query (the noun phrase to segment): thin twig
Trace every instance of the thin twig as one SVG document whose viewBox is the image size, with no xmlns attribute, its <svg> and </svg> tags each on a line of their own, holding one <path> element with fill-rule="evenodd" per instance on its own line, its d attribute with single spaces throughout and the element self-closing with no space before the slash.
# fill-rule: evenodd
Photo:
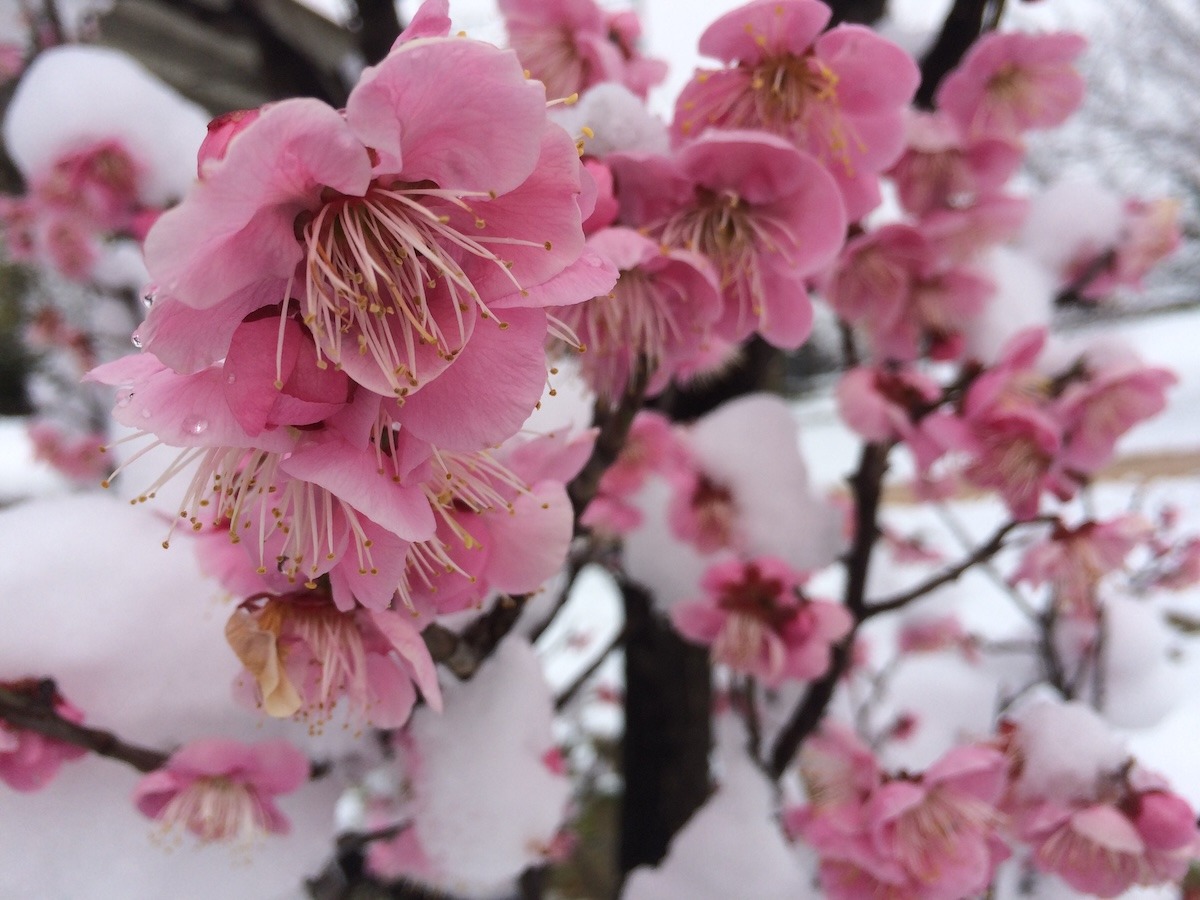
<svg viewBox="0 0 1200 900">
<path fill-rule="evenodd" d="M 954 581 L 970 569 L 991 559 L 1007 546 L 1004 540 L 1011 531 L 1029 522 L 1012 521 L 999 528 L 988 541 L 978 547 L 960 562 L 910 589 L 890 598 L 869 604 L 864 614 L 864 619 L 900 608 L 942 586 Z M 1047 521 L 1047 516 L 1030 521 L 1036 522 Z"/>
<path fill-rule="evenodd" d="M 612 638 L 606 646 L 593 660 L 557 697 L 555 703 L 556 710 L 561 711 L 570 703 L 582 688 L 599 670 L 610 656 L 622 643 L 626 636 L 626 629 L 623 628 Z"/>
<path fill-rule="evenodd" d="M 844 561 L 847 575 L 844 602 L 854 619 L 854 629 L 833 649 L 830 668 L 821 678 L 811 684 L 776 739 L 770 755 L 769 771 L 777 780 L 788 767 L 803 741 L 819 724 L 832 697 L 839 679 L 849 666 L 856 629 L 866 615 L 865 594 L 872 553 L 879 536 L 878 514 L 891 443 L 869 443 L 863 447 L 858 467 L 850 481 L 855 501 L 855 528 L 853 544 Z"/>
<path fill-rule="evenodd" d="M 126 742 L 112 732 L 80 725 L 62 717 L 54 708 L 54 699 L 57 694 L 55 683 L 50 678 L 30 682 L 33 689 L 17 691 L 7 687 L 0 687 L 0 718 L 16 728 L 34 732 L 48 738 L 83 748 L 96 754 L 123 762 L 144 773 L 151 772 L 163 766 L 169 758 L 165 753 Z"/>
</svg>

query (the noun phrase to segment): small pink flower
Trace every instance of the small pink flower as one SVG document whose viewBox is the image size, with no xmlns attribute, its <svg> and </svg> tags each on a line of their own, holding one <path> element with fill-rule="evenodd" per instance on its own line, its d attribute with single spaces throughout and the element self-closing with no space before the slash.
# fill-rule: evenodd
<svg viewBox="0 0 1200 900">
<path fill-rule="evenodd" d="M 14 790 L 28 792 L 40 790 L 52 780 L 64 762 L 80 758 L 88 752 L 84 748 L 50 738 L 34 732 L 14 727 L 0 720 L 0 780 Z M 80 724 L 84 718 L 83 714 L 56 693 L 52 700 L 55 714 L 68 721 Z M 6 690 L 16 693 L 37 694 L 41 689 L 41 684 L 34 679 L 0 684 Z"/>
<path fill-rule="evenodd" d="M 48 420 L 34 420 L 27 425 L 27 433 L 33 445 L 34 458 L 51 466 L 62 474 L 76 482 L 94 484 L 109 473 L 109 464 L 100 450 L 106 436 L 95 432 L 82 434 L 73 433 L 63 430 Z"/>
<path fill-rule="evenodd" d="M 748 563 L 734 561 L 713 565 L 705 574 L 701 585 L 708 595 L 704 600 L 678 604 L 671 608 L 672 623 L 688 640 L 711 645 L 713 660 L 760 679 L 768 686 L 776 686 L 786 679 L 809 680 L 819 677 L 828 669 L 832 645 L 849 633 L 853 622 L 849 613 L 837 604 L 800 598 L 797 592 L 801 576 L 780 560 L 763 557 Z"/>
<path fill-rule="evenodd" d="M 804 280 L 828 266 L 843 243 L 846 218 L 836 183 L 814 158 L 774 135 L 749 131 L 712 131 L 680 148 L 673 157 L 609 157 L 616 178 L 624 218 L 666 244 L 705 255 L 716 268 L 726 304 L 716 335 L 737 342 L 756 331 L 772 344 L 788 349 L 798 347 L 811 331 L 812 311 Z"/>
<path fill-rule="evenodd" d="M 595 497 L 581 516 L 581 524 L 622 535 L 642 523 L 642 514 L 630 500 L 652 473 L 666 473 L 687 467 L 687 451 L 672 424 L 664 415 L 651 410 L 641 410 L 635 417 L 627 439 L 614 463 L 603 474 Z"/>
<path fill-rule="evenodd" d="M 899 47 L 862 26 L 843 25 L 822 33 L 831 13 L 827 6 L 815 0 L 755 0 L 718 18 L 701 36 L 700 52 L 730 64 L 727 69 L 699 70 L 677 100 L 674 128 L 677 138 L 692 139 L 709 129 L 761 129 L 782 136 L 821 161 L 839 185 L 849 220 L 856 221 L 879 203 L 878 173 L 893 163 L 904 146 L 904 109 L 917 89 L 920 75 L 913 60 Z"/>
<path fill-rule="evenodd" d="M 644 99 L 650 88 L 662 81 L 666 74 L 666 63 L 642 57 L 636 47 L 641 28 L 633 13 L 607 14 L 592 0 L 500 0 L 499 6 L 506 23 L 510 44 L 532 76 L 545 84 L 548 97 L 561 98 L 579 93 L 596 84 L 608 81 L 619 82 Z"/>
<path fill-rule="evenodd" d="M 953 444 L 947 433 L 954 427 L 948 414 L 937 410 L 942 398 L 942 388 L 937 382 L 913 368 L 890 369 L 859 367 L 846 373 L 838 384 L 835 392 L 841 419 L 859 435 L 871 441 L 904 441 L 913 454 L 919 472 L 924 474 Z"/>
<path fill-rule="evenodd" d="M 1165 791 L 1157 790 L 1134 794 L 1120 807 L 1106 801 L 1065 806 L 1051 802 L 1040 803 L 1023 812 L 1017 821 L 1018 835 L 1034 848 L 1033 860 L 1038 869 L 1056 874 L 1075 889 L 1100 897 L 1116 897 L 1135 885 L 1150 885 L 1178 882 L 1200 852 L 1200 835 L 1195 826 L 1195 814 L 1180 797 Z"/>
<path fill-rule="evenodd" d="M 1166 407 L 1166 390 L 1177 382 L 1177 377 L 1168 370 L 1144 365 L 1134 354 L 1121 352 L 1108 359 L 1086 356 L 1077 364 L 1081 370 L 1079 377 L 1070 379 L 1065 389 L 1053 405 L 1053 413 L 1061 425 L 1064 436 L 1062 457 L 1065 465 L 1084 473 L 1093 473 L 1111 460 L 1118 439 L 1136 424 L 1156 415 Z"/>
<path fill-rule="evenodd" d="M 173 754 L 163 767 L 143 777 L 136 786 L 133 799 L 141 814 L 160 822 L 165 832 L 180 827 L 193 833 L 204 843 L 223 841 L 246 843 L 268 833 L 286 834 L 291 826 L 274 801 L 275 796 L 292 792 L 307 780 L 310 767 L 307 758 L 286 741 L 271 741 L 250 745 L 222 739 L 205 739 L 191 742 Z"/>
<path fill-rule="evenodd" d="M 267 715 L 279 718 L 298 717 L 318 730 L 333 717 L 337 704 L 345 698 L 351 721 L 387 728 L 401 727 L 407 720 L 417 698 L 417 686 L 433 708 L 440 708 L 441 702 L 433 662 L 408 614 L 391 610 L 342 612 L 325 596 L 308 592 L 281 596 L 265 594 L 247 599 L 229 619 L 224 633 L 230 645 L 255 682 L 250 694 Z"/>
<path fill-rule="evenodd" d="M 1035 585 L 1048 583 L 1052 586 L 1057 607 L 1066 613 L 1091 617 L 1096 614 L 1096 590 L 1102 578 L 1123 565 L 1126 557 L 1136 545 L 1149 536 L 1149 525 L 1142 517 L 1130 514 L 1104 522 L 1090 521 L 1072 529 L 1058 523 L 1047 540 L 1034 545 L 1027 551 L 1012 579 L 1016 582 L 1025 581 Z"/>
<path fill-rule="evenodd" d="M 918 357 L 926 347 L 934 358 L 952 358 L 961 351 L 964 329 L 985 307 L 995 290 L 992 281 L 966 267 L 945 265 L 923 234 L 913 226 L 892 223 L 848 243 L 827 285 L 827 295 L 833 307 L 845 320 L 866 330 L 875 355 L 882 360 L 910 361 Z"/>
<path fill-rule="evenodd" d="M 1081 35 L 1065 32 L 1038 34 L 990 32 L 982 36 L 968 51 L 961 64 L 942 81 L 935 98 L 938 108 L 953 118 L 968 138 L 998 137 L 1018 141 L 1026 130 L 1052 128 L 1062 123 L 1081 103 L 1084 92 L 1083 80 L 1073 64 L 1086 48 L 1086 42 Z"/>
<path fill-rule="evenodd" d="M 1024 151 L 1017 143 L 1001 138 L 984 138 L 968 143 L 962 136 L 957 123 L 942 113 L 911 112 L 908 121 L 908 145 L 903 154 L 889 172 L 896 185 L 901 204 L 913 215 L 922 216 L 939 209 L 962 208 L 998 190 L 1018 168 Z"/>
<path fill-rule="evenodd" d="M 611 292 L 582 303 L 557 309 L 553 313 L 576 333 L 586 350 L 581 359 L 583 375 L 598 395 L 613 401 L 621 396 L 640 358 L 645 360 L 653 376 L 649 393 L 664 389 L 679 367 L 695 357 L 722 311 L 721 294 L 711 265 L 704 257 L 688 251 L 663 247 L 629 228 L 609 228 L 590 236 L 588 245 L 615 265 L 621 275 Z"/>
</svg>

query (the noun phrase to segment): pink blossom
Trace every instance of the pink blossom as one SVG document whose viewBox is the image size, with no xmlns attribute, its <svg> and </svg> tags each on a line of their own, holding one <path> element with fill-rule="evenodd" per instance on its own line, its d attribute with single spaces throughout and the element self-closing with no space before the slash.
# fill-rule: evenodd
<svg viewBox="0 0 1200 900">
<path fill-rule="evenodd" d="M 935 98 L 938 108 L 953 118 L 969 138 L 997 137 L 1017 141 L 1026 130 L 1050 128 L 1061 124 L 1081 103 L 1084 92 L 1083 80 L 1073 65 L 1087 45 L 1082 35 L 1065 32 L 1039 34 L 990 32 L 982 36 L 968 51 L 961 64 L 942 81 Z"/>
<path fill-rule="evenodd" d="M 713 660 L 760 679 L 768 686 L 776 686 L 786 679 L 809 680 L 819 677 L 828 669 L 832 645 L 850 633 L 852 618 L 844 608 L 831 602 L 806 600 L 797 593 L 802 576 L 777 559 L 763 557 L 747 563 L 732 561 L 711 566 L 700 583 L 707 595 L 704 599 L 672 606 L 672 622 L 683 636 L 694 642 L 711 645 Z"/>
<path fill-rule="evenodd" d="M 606 14 L 593 0 L 500 0 L 499 6 L 506 23 L 510 44 L 532 76 L 545 84 L 548 97 L 561 98 L 579 93 L 596 84 L 609 81 L 620 83 L 644 99 L 650 88 L 662 81 L 666 74 L 665 62 L 642 57 L 636 49 L 642 28 L 632 12 Z"/>
<path fill-rule="evenodd" d="M 642 523 L 642 513 L 632 501 L 632 496 L 641 489 L 651 474 L 671 472 L 686 467 L 687 452 L 682 441 L 675 433 L 672 424 L 665 416 L 652 410 L 640 410 L 635 417 L 628 436 L 615 462 L 607 468 L 601 478 L 596 495 L 581 517 L 582 525 L 622 535 Z"/>
<path fill-rule="evenodd" d="M 962 208 L 998 190 L 1018 168 L 1023 156 L 1023 149 L 1012 141 L 996 137 L 987 137 L 969 142 L 964 139 L 956 122 L 943 113 L 914 112 L 909 113 L 906 150 L 889 172 L 895 182 L 901 203 L 908 212 L 919 217 L 939 209 Z"/>
<path fill-rule="evenodd" d="M 739 341 L 756 331 L 767 341 L 784 348 L 799 347 L 811 330 L 812 312 L 804 281 L 831 263 L 844 239 L 845 215 L 835 183 L 815 159 L 780 138 L 756 131 L 711 131 L 678 150 L 673 157 L 610 157 L 608 161 L 617 177 L 623 218 L 670 246 L 680 247 L 706 256 L 716 268 L 727 306 L 714 332 L 731 341 Z"/>
<path fill-rule="evenodd" d="M 1033 847 L 1033 862 L 1040 870 L 1055 873 L 1075 889 L 1100 897 L 1116 897 L 1135 885 L 1151 885 L 1178 882 L 1200 853 L 1200 835 L 1195 824 L 1195 814 L 1183 799 L 1167 791 L 1159 789 L 1132 793 L 1123 803 L 1097 802 L 1067 806 L 1048 801 L 1024 810 L 1017 821 L 1018 835 Z"/>
<path fill-rule="evenodd" d="M 1130 551 L 1149 535 L 1149 525 L 1141 516 L 1129 514 L 1105 522 L 1089 521 L 1075 528 L 1068 528 L 1060 522 L 1045 541 L 1037 543 L 1027 550 L 1017 571 L 1013 577 L 1014 582 L 1025 581 L 1035 585 L 1049 583 L 1052 587 L 1057 607 L 1068 614 L 1092 616 L 1096 610 L 1096 589 L 1105 575 L 1121 567 Z"/>
<path fill-rule="evenodd" d="M 293 792 L 308 779 L 310 766 L 306 758 L 287 741 L 271 741 L 248 745 L 229 740 L 213 738 L 193 741 L 174 753 L 163 767 L 145 776 L 138 782 L 133 795 L 134 803 L 142 814 L 159 822 L 166 832 L 180 827 L 193 833 L 202 842 L 228 841 L 249 842 L 267 833 L 286 834 L 291 825 L 275 804 L 275 796 Z"/>
<path fill-rule="evenodd" d="M 937 382 L 915 369 L 907 368 L 892 370 L 877 368 L 858 367 L 847 372 L 838 384 L 835 392 L 842 420 L 859 435 L 871 441 L 903 440 L 913 454 L 919 471 L 924 472 L 955 443 L 947 435 L 953 428 L 949 415 L 936 409 L 942 398 L 942 388 Z"/>
<path fill-rule="evenodd" d="M 599 395 L 612 401 L 620 397 L 641 358 L 652 372 L 651 394 L 665 387 L 682 361 L 689 361 L 699 350 L 723 309 L 714 270 L 705 258 L 689 251 L 663 247 L 629 228 L 609 228 L 590 236 L 589 246 L 613 263 L 621 274 L 612 291 L 581 304 L 560 308 L 554 314 L 575 332 L 586 349 L 581 361 L 584 376 Z"/>
<path fill-rule="evenodd" d="M 19 728 L 0 720 L 0 780 L 14 790 L 25 792 L 37 791 L 46 786 L 54 777 L 63 763 L 84 756 L 87 751 L 81 747 L 41 735 L 35 732 Z M 64 720 L 78 724 L 84 720 L 83 714 L 55 692 L 52 701 L 54 712 Z M 5 690 L 18 694 L 39 695 L 43 689 L 41 683 L 33 679 L 0 684 Z"/>
<path fill-rule="evenodd" d="M 34 420 L 27 425 L 27 433 L 33 445 L 34 458 L 51 466 L 62 474 L 76 482 L 94 484 L 109 473 L 109 465 L 100 450 L 106 436 L 96 432 L 80 434 L 67 431 L 46 420 Z"/>
<path fill-rule="evenodd" d="M 839 316 L 867 331 L 874 353 L 881 359 L 904 361 L 916 359 L 926 345 L 934 358 L 950 358 L 961 352 L 963 330 L 983 309 L 995 288 L 990 280 L 966 267 L 945 265 L 935 253 L 933 247 L 919 230 L 906 224 L 890 224 L 848 242 L 826 286 L 827 297 Z"/>
<path fill-rule="evenodd" d="M 730 64 L 724 69 L 699 71 L 677 100 L 674 128 L 677 137 L 690 140 L 708 129 L 761 129 L 780 135 L 820 160 L 838 183 L 849 220 L 856 221 L 879 203 L 878 173 L 893 163 L 904 145 L 904 109 L 916 91 L 920 76 L 914 61 L 896 45 L 861 26 L 843 25 L 821 34 L 830 16 L 829 8 L 816 0 L 755 0 L 718 18 L 701 36 L 700 51 Z"/>
<path fill-rule="evenodd" d="M 1136 424 L 1156 415 L 1166 407 L 1166 390 L 1177 382 L 1176 376 L 1170 370 L 1146 366 L 1133 354 L 1120 351 L 1107 359 L 1097 353 L 1085 355 L 1077 365 L 1076 378 L 1071 378 L 1052 407 L 1064 433 L 1063 463 L 1076 471 L 1092 474 L 1112 458 L 1117 440 Z"/>
<path fill-rule="evenodd" d="M 1097 299 L 1109 295 L 1119 287 L 1140 288 L 1147 273 L 1176 250 L 1181 243 L 1180 204 L 1176 199 L 1162 198 L 1150 201 L 1132 198 L 1125 202 L 1123 225 L 1117 244 L 1111 251 L 1111 259 L 1095 278 L 1089 278 L 1080 290 L 1081 295 L 1089 299 Z"/>
<path fill-rule="evenodd" d="M 228 642 L 254 681 L 248 693 L 262 710 L 272 717 L 296 717 L 320 731 L 343 699 L 348 703 L 348 721 L 384 728 L 397 728 L 406 722 L 416 700 L 418 687 L 431 707 L 440 708 L 441 701 L 432 660 L 408 613 L 387 610 L 345 612 L 336 608 L 329 596 L 312 591 L 299 594 L 254 596 L 242 603 L 228 621 L 225 631 Z"/>
<path fill-rule="evenodd" d="M 818 747 L 803 752 L 801 764 L 807 783 L 814 783 L 809 805 L 789 814 L 790 825 L 821 854 L 821 884 L 828 896 L 842 900 L 867 896 L 875 897 L 952 900 L 982 892 L 991 881 L 997 865 L 1010 854 L 998 831 L 1003 819 L 996 807 L 1006 784 L 1006 760 L 1000 752 L 984 746 L 956 746 L 921 775 L 887 776 L 878 771 L 865 748 L 849 735 L 840 740 L 856 753 L 853 763 Z M 812 769 L 814 761 L 825 760 L 820 770 Z M 828 742 L 829 736 L 818 736 L 817 743 Z"/>
<path fill-rule="evenodd" d="M 429 539 L 411 544 L 399 598 L 420 613 L 444 614 L 480 606 L 489 593 L 528 594 L 536 591 L 561 568 L 573 535 L 573 514 L 565 485 L 579 472 L 591 454 L 595 433 L 590 431 L 573 437 L 562 431 L 550 436 L 512 439 L 496 450 L 467 456 L 434 451 L 426 488 L 439 519 L 437 532 Z"/>
<path fill-rule="evenodd" d="M 615 274 L 596 259 L 581 260 L 580 164 L 571 137 L 547 121 L 542 86 L 525 78 L 514 55 L 472 40 L 434 37 L 400 44 L 381 64 L 367 70 L 351 93 L 344 115 L 314 100 L 289 100 L 266 106 L 205 161 L 205 175 L 180 205 L 160 218 L 146 239 L 147 266 L 164 293 L 186 306 L 210 312 L 208 321 L 223 332 L 246 314 L 246 294 L 261 288 L 275 291 L 274 304 L 294 296 L 322 360 L 342 367 L 353 380 L 378 393 L 405 398 L 438 376 L 463 353 L 474 331 L 504 329 L 506 308 L 569 303 L 611 288 Z M 542 294 L 534 290 L 554 280 L 555 288 Z"/>
</svg>

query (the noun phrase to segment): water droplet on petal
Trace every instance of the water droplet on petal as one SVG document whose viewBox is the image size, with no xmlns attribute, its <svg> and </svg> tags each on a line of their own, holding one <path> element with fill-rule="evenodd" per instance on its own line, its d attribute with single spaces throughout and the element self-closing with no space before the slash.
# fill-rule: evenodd
<svg viewBox="0 0 1200 900">
<path fill-rule="evenodd" d="M 145 288 L 141 298 L 143 305 L 148 309 L 152 307 L 158 296 L 158 288 L 152 285 Z"/>
<path fill-rule="evenodd" d="M 227 374 L 226 380 L 228 384 L 234 384 L 236 381 L 236 374 Z"/>
<path fill-rule="evenodd" d="M 194 435 L 200 435 L 207 429 L 208 423 L 206 419 L 196 416 L 189 416 L 183 421 L 183 426 L 186 431 Z"/>
<path fill-rule="evenodd" d="M 141 411 L 141 416 L 145 419 L 150 419 L 152 414 L 149 409 L 143 408 Z"/>
<path fill-rule="evenodd" d="M 143 345 L 142 339 L 139 332 L 135 332 L 131 337 L 132 344 L 137 348 L 141 349 Z"/>
</svg>

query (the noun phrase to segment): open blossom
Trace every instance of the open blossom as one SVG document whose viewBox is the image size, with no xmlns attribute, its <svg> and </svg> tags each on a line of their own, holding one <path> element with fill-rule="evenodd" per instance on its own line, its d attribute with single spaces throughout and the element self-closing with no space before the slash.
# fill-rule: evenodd
<svg viewBox="0 0 1200 900">
<path fill-rule="evenodd" d="M 335 707 L 344 699 L 349 707 L 348 721 L 391 729 L 405 724 L 416 700 L 418 686 L 431 707 L 440 708 L 440 695 L 430 654 L 407 613 L 390 610 L 339 611 L 329 597 L 311 591 L 298 594 L 253 596 L 240 605 L 226 625 L 226 639 L 255 681 L 251 695 L 263 711 L 274 717 L 297 717 L 319 730 L 335 713 Z"/>
<path fill-rule="evenodd" d="M 921 231 L 907 224 L 889 224 L 848 242 L 825 287 L 830 304 L 843 319 L 864 329 L 878 358 L 905 361 L 916 359 L 926 345 L 934 358 L 951 358 L 961 353 L 966 326 L 984 310 L 995 289 L 991 280 L 965 266 L 947 265 Z"/>
<path fill-rule="evenodd" d="M 1072 376 L 1053 405 L 1053 413 L 1061 424 L 1064 433 L 1063 460 L 1065 465 L 1084 473 L 1093 473 L 1111 460 L 1118 440 L 1135 425 L 1158 414 L 1166 407 L 1166 390 L 1177 382 L 1176 376 L 1168 370 L 1146 365 L 1128 347 L 1097 345 L 1089 349 L 1066 374 Z"/>
<path fill-rule="evenodd" d="M 656 411 L 643 409 L 636 414 L 627 438 L 615 462 L 606 469 L 600 480 L 596 495 L 580 517 L 581 525 L 614 534 L 624 534 L 641 524 L 643 517 L 633 498 L 653 473 L 666 474 L 686 466 L 687 451 L 669 419 Z"/>
<path fill-rule="evenodd" d="M 707 597 L 690 603 L 680 603 L 671 608 L 672 623 L 688 640 L 711 645 L 713 660 L 760 679 L 766 685 L 775 686 L 787 679 L 810 680 L 821 676 L 829 667 L 832 645 L 849 633 L 852 623 L 851 615 L 839 604 L 805 599 L 797 593 L 802 576 L 780 560 L 764 557 L 745 563 L 732 561 L 711 566 L 700 583 Z"/>
<path fill-rule="evenodd" d="M 1013 579 L 1017 582 L 1026 581 L 1035 585 L 1049 583 L 1052 587 L 1058 609 L 1069 614 L 1093 615 L 1095 611 L 1095 596 L 1098 585 L 1105 575 L 1121 567 L 1131 550 L 1142 540 L 1149 536 L 1149 525 L 1141 516 L 1129 514 L 1105 522 L 1088 521 L 1072 529 L 1058 522 L 1047 539 L 1034 545 L 1027 551 Z"/>
<path fill-rule="evenodd" d="M 159 822 L 166 831 L 181 828 L 191 832 L 203 842 L 249 842 L 267 833 L 286 834 L 291 826 L 274 801 L 275 796 L 293 792 L 307 780 L 310 768 L 307 758 L 286 741 L 268 741 L 253 745 L 213 738 L 193 741 L 174 753 L 163 767 L 144 776 L 134 790 L 134 803 L 142 814 Z"/>
<path fill-rule="evenodd" d="M 511 46 L 531 75 L 545 84 L 547 93 L 552 98 L 568 97 L 603 82 L 618 82 L 644 99 L 650 88 L 662 81 L 666 74 L 666 63 L 640 56 L 637 47 L 642 27 L 633 12 L 607 13 L 591 0 L 500 0 L 499 7 L 505 21 Z"/>
<path fill-rule="evenodd" d="M 0 721 L 0 782 L 17 791 L 28 792 L 42 789 L 52 780 L 64 762 L 80 758 L 88 751 L 84 748 L 61 741 Z M 84 715 L 56 693 L 53 698 L 53 708 L 56 715 L 70 722 L 82 723 Z M 36 694 L 42 690 L 41 682 L 32 679 L 0 684 L 4 689 L 14 693 Z"/>
<path fill-rule="evenodd" d="M 844 239 L 845 213 L 836 185 L 816 159 L 774 135 L 749 131 L 712 131 L 678 149 L 672 157 L 628 156 L 611 158 L 624 220 L 644 229 L 667 246 L 684 248 L 707 257 L 716 268 L 726 306 L 713 331 L 721 337 L 738 342 L 756 331 L 767 341 L 782 348 L 798 348 L 811 331 L 812 311 L 804 281 L 831 263 Z"/>
<path fill-rule="evenodd" d="M 904 110 L 920 82 L 916 64 L 901 48 L 862 26 L 842 25 L 822 33 L 831 15 L 829 7 L 817 0 L 756 0 L 721 16 L 700 36 L 700 52 L 730 64 L 726 69 L 701 69 L 678 97 L 673 128 L 678 139 L 692 139 L 709 129 L 762 129 L 782 136 L 821 161 L 839 185 L 849 220 L 857 221 L 879 203 L 878 173 L 896 161 L 904 143 Z"/>
<path fill-rule="evenodd" d="M 821 857 L 820 876 L 825 895 L 840 900 L 870 896 L 912 900 L 956 900 L 982 892 L 991 881 L 997 865 L 1010 854 L 1000 832 L 1004 819 L 996 807 L 1006 786 L 1006 759 L 991 747 L 972 745 L 954 747 L 923 773 L 890 775 L 880 770 L 871 753 L 850 731 L 830 724 L 806 743 L 799 763 L 810 802 L 785 814 L 789 829 L 815 847 Z"/>
<path fill-rule="evenodd" d="M 1196 815 L 1185 800 L 1161 786 L 1143 790 L 1131 789 L 1123 798 L 1071 804 L 1047 801 L 1022 809 L 1015 822 L 1018 836 L 1033 847 L 1033 864 L 1040 870 L 1054 873 L 1076 889 L 1098 897 L 1116 897 L 1133 886 L 1177 883 L 1200 854 L 1200 833 L 1195 825 Z"/>
<path fill-rule="evenodd" d="M 1087 44 L 1081 35 L 1065 32 L 1041 34 L 989 32 L 978 39 L 967 52 L 961 64 L 942 81 L 935 98 L 938 109 L 952 117 L 969 138 L 996 137 L 1018 140 L 1026 130 L 1054 127 L 1062 123 L 1082 102 L 1085 82 L 1073 65 Z"/>
<path fill-rule="evenodd" d="M 582 258 L 581 169 L 572 138 L 547 120 L 542 85 L 526 79 L 514 55 L 479 42 L 457 38 L 429 37 L 400 43 L 380 64 L 367 70 L 350 94 L 344 114 L 314 100 L 289 100 L 269 105 L 247 120 L 205 164 L 205 175 L 180 205 L 162 217 L 146 238 L 147 267 L 164 294 L 195 310 L 205 310 L 210 326 L 228 334 L 222 320 L 244 317 L 247 291 L 270 290 L 286 316 L 293 296 L 322 363 L 340 367 L 358 384 L 384 395 L 407 398 L 455 363 L 476 331 L 505 329 L 508 308 L 567 304 L 609 290 L 616 274 L 595 257 Z M 214 360 L 224 353 L 218 343 L 208 351 Z"/>
<path fill-rule="evenodd" d="M 581 360 L 583 374 L 598 395 L 612 400 L 620 397 L 641 358 L 650 369 L 652 394 L 665 387 L 679 365 L 688 363 L 700 350 L 722 309 L 719 289 L 710 263 L 704 257 L 686 250 L 663 247 L 631 229 L 610 227 L 589 237 L 589 246 L 616 265 L 620 275 L 612 291 L 581 304 L 561 308 L 554 313 L 576 333 L 586 350 Z"/>
<path fill-rule="evenodd" d="M 1023 158 L 1023 149 L 1013 141 L 998 137 L 985 137 L 970 141 L 964 139 L 958 123 L 943 113 L 928 113 L 911 111 L 907 121 L 907 147 L 889 173 L 895 184 L 902 207 L 913 215 L 922 216 L 939 209 L 961 208 L 997 191 L 1015 173 Z"/>
</svg>

